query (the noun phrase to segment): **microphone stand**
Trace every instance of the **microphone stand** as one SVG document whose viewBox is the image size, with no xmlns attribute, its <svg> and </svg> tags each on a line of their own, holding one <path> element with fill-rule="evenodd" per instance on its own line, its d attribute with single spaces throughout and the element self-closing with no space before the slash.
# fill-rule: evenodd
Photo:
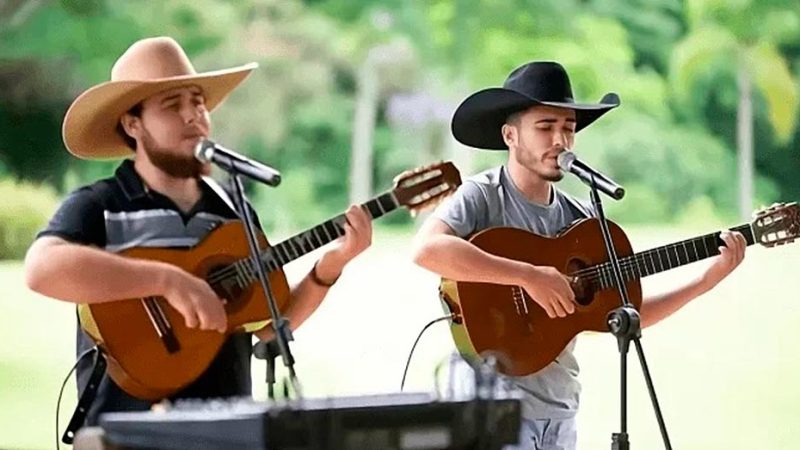
<svg viewBox="0 0 800 450">
<path fill-rule="evenodd" d="M 241 215 L 247 237 L 252 260 L 262 288 L 265 293 L 275 335 L 274 339 L 267 342 L 259 342 L 254 347 L 254 355 L 258 358 L 267 360 L 266 381 L 268 385 L 268 394 L 270 399 L 274 401 L 275 365 L 275 357 L 280 354 L 284 365 L 289 371 L 289 377 L 295 394 L 298 398 L 302 398 L 302 389 L 294 368 L 295 361 L 288 343 L 294 339 L 287 319 L 282 316 L 269 283 L 265 268 L 261 262 L 259 249 L 255 232 L 254 220 L 247 205 L 244 189 L 240 176 L 242 172 L 237 169 L 237 165 L 231 157 L 230 166 L 224 168 L 230 175 L 234 193 L 234 201 Z"/>
<path fill-rule="evenodd" d="M 627 357 L 630 341 L 634 342 L 662 437 L 666 450 L 673 450 L 669 438 L 640 340 L 641 336 L 640 319 L 639 314 L 630 301 L 618 259 L 602 204 L 594 173 L 589 184 L 591 191 L 591 201 L 596 212 L 615 282 L 619 292 L 622 305 L 607 314 L 607 324 L 610 332 L 616 336 L 620 355 L 620 408 L 621 418 L 620 432 L 612 434 L 611 450 L 630 450 L 627 428 Z"/>
</svg>

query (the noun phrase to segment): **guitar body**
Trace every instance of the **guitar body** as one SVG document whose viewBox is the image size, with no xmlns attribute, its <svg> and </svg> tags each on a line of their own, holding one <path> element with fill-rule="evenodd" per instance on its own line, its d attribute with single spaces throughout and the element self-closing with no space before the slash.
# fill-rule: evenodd
<svg viewBox="0 0 800 450">
<path fill-rule="evenodd" d="M 440 288 L 441 298 L 447 311 L 455 315 L 450 327 L 457 347 L 463 356 L 472 359 L 493 353 L 498 356 L 499 368 L 503 373 L 514 376 L 523 376 L 539 371 L 555 359 L 578 333 L 586 330 L 607 331 L 606 314 L 621 305 L 617 289 L 598 290 L 594 292 L 576 293 L 576 311 L 564 318 L 550 319 L 544 310 L 528 296 L 521 287 L 484 283 L 460 282 L 444 279 Z M 509 228 L 491 228 L 476 234 L 469 240 L 481 249 L 495 255 L 540 266 L 551 266 L 565 274 L 608 261 L 604 243 L 597 219 L 583 219 L 553 238 L 539 236 L 521 229 Z M 633 254 L 629 240 L 622 229 L 614 223 L 609 224 L 617 255 L 621 257 Z M 643 300 L 639 279 L 626 282 L 631 301 L 638 310 Z"/>
<path fill-rule="evenodd" d="M 126 392 L 140 399 L 159 400 L 177 392 L 198 378 L 212 362 L 229 334 L 263 328 L 269 322 L 270 316 L 267 301 L 259 283 L 255 282 L 245 289 L 238 289 L 232 285 L 216 293 L 227 300 L 226 309 L 228 324 L 227 333 L 186 328 L 183 317 L 162 298 L 153 298 L 169 325 L 179 348 L 170 352 L 159 335 L 142 299 L 131 299 L 79 306 L 82 326 L 107 354 L 109 376 Z M 196 246 L 190 249 L 134 248 L 121 252 L 122 256 L 170 263 L 204 279 L 213 269 L 222 267 L 249 256 L 248 242 L 241 223 L 236 221 L 221 225 Z M 282 269 L 269 272 L 270 284 L 280 310 L 287 302 L 291 294 Z M 268 246 L 267 239 L 259 233 L 260 247 L 265 250 Z"/>
</svg>

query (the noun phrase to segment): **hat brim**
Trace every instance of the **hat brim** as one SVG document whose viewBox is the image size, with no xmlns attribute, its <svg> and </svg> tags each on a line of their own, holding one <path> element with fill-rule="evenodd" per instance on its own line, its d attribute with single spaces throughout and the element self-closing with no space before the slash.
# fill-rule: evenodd
<svg viewBox="0 0 800 450">
<path fill-rule="evenodd" d="M 484 149 L 497 150 L 506 150 L 507 148 L 502 136 L 501 129 L 507 118 L 512 113 L 524 110 L 535 105 L 543 105 L 571 109 L 576 112 L 576 132 L 586 127 L 610 110 L 620 105 L 619 97 L 612 93 L 606 94 L 600 102 L 595 104 L 563 102 L 540 101 L 513 90 L 502 88 L 490 88 L 476 92 L 463 101 L 455 111 L 451 124 L 453 136 L 460 142 L 468 146 Z"/>
<path fill-rule="evenodd" d="M 122 115 L 144 99 L 163 91 L 187 85 L 197 85 L 202 89 L 207 109 L 212 112 L 257 66 L 255 62 L 238 67 L 190 75 L 143 81 L 110 81 L 91 88 L 82 94 L 72 103 L 65 116 L 62 127 L 62 134 L 65 145 L 70 153 L 82 159 L 105 159 L 125 157 L 131 154 L 131 150 L 116 130 L 117 126 Z"/>
</svg>

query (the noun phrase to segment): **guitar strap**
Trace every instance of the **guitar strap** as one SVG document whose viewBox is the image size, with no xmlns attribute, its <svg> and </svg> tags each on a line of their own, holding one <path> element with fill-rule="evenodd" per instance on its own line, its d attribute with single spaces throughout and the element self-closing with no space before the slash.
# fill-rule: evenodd
<svg viewBox="0 0 800 450">
<path fill-rule="evenodd" d="M 90 408 L 96 396 L 101 381 L 106 369 L 107 363 L 105 356 L 101 349 L 96 346 L 91 349 L 94 353 L 94 361 L 92 371 L 86 385 L 81 392 L 79 400 L 68 425 L 61 439 L 64 444 L 72 444 L 74 440 L 77 430 L 83 426 Z"/>
</svg>

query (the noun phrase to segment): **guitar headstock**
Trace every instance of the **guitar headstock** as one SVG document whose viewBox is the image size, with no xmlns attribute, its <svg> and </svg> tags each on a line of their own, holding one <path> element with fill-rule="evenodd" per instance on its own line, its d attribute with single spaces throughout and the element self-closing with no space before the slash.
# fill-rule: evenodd
<svg viewBox="0 0 800 450">
<path fill-rule="evenodd" d="M 413 216 L 427 208 L 434 206 L 456 190 L 461 183 L 460 173 L 453 163 L 449 161 L 445 161 L 404 172 L 396 177 L 393 192 L 399 204 L 407 207 Z"/>
<path fill-rule="evenodd" d="M 772 247 L 778 245 L 782 245 L 793 241 L 800 236 L 800 206 L 795 202 L 789 203 L 778 203 L 755 213 L 755 218 L 751 225 L 755 241 L 767 247 Z"/>
</svg>

